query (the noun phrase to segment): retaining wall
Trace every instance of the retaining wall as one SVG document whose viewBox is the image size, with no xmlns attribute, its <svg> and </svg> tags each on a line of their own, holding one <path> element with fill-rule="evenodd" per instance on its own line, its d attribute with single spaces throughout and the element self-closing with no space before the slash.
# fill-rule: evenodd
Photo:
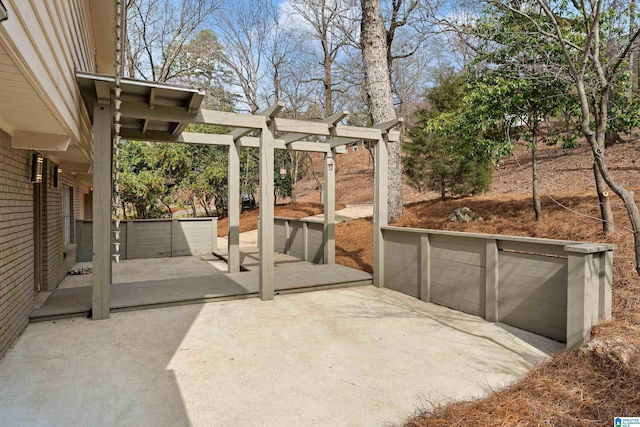
<svg viewBox="0 0 640 427">
<path fill-rule="evenodd" d="M 123 220 L 120 225 L 119 250 L 121 260 L 134 259 L 185 256 L 193 256 L 210 254 L 217 249 L 217 218 L 187 218 L 183 219 L 175 219 Z M 77 250 L 77 257 L 80 262 L 92 261 L 93 239 L 93 222 L 89 220 L 78 220 L 76 228 L 78 245 Z M 112 245 L 114 242 L 114 228 L 112 224 Z M 112 254 L 116 249 L 112 247 Z"/>
<path fill-rule="evenodd" d="M 278 252 L 286 254 L 308 261 L 318 264 L 324 264 L 324 247 L 325 243 L 324 230 L 324 220 L 305 220 L 292 218 L 274 217 L 274 250 Z"/>
<path fill-rule="evenodd" d="M 384 286 L 421 299 L 481 317 L 491 321 L 504 323 L 567 343 L 571 347 L 577 345 L 589 336 L 592 325 L 611 316 L 611 274 L 613 245 L 595 244 L 556 240 L 390 227 L 383 227 L 384 253 Z"/>
</svg>

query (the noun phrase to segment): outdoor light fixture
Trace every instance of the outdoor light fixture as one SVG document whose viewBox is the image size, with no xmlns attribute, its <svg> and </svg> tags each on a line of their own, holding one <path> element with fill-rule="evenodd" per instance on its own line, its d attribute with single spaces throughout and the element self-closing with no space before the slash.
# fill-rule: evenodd
<svg viewBox="0 0 640 427">
<path fill-rule="evenodd" d="M 44 158 L 39 154 L 35 153 L 32 155 L 31 176 L 31 183 L 42 183 L 43 169 Z"/>
<path fill-rule="evenodd" d="M 54 166 L 53 175 L 53 187 L 58 188 L 60 184 L 62 173 L 62 167 L 61 169 L 58 165 Z"/>
<path fill-rule="evenodd" d="M 6 8 L 2 2 L 2 0 L 0 0 L 0 22 L 4 21 L 8 19 L 8 12 Z"/>
<path fill-rule="evenodd" d="M 280 171 L 280 177 L 281 179 L 285 179 L 287 172 L 288 171 L 284 168 L 281 168 Z"/>
</svg>

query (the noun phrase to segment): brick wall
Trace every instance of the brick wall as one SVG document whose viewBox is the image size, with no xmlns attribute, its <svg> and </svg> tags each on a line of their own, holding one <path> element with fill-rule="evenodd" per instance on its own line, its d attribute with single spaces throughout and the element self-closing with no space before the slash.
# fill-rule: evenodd
<svg viewBox="0 0 640 427">
<path fill-rule="evenodd" d="M 76 250 L 77 246 L 76 233 L 76 221 L 80 216 L 80 201 L 81 197 L 79 185 L 77 181 L 73 175 L 64 174 L 63 176 L 61 185 L 71 188 L 71 200 L 72 204 L 70 212 L 71 217 L 70 222 L 70 238 L 71 246 L 66 247 L 65 260 L 65 274 L 74 266 L 77 261 Z"/>
<path fill-rule="evenodd" d="M 75 238 L 75 220 L 78 216 L 79 210 L 79 197 L 78 186 L 72 175 L 63 175 L 59 186 L 54 188 L 53 177 L 55 163 L 45 160 L 42 189 L 43 209 L 43 222 L 42 229 L 43 245 L 42 290 L 54 290 L 64 278 L 67 272 L 76 263 Z M 72 188 L 72 197 L 73 206 L 70 212 L 72 216 L 70 230 L 72 245 L 65 247 L 63 236 L 63 209 L 62 204 L 63 198 L 62 193 L 66 187 Z"/>
<path fill-rule="evenodd" d="M 31 173 L 32 151 L 11 149 L 10 135 L 0 130 L 0 359 L 28 324 L 28 316 L 32 310 L 35 292 L 34 261 L 34 202 L 33 185 L 30 181 Z M 45 160 L 43 173 L 42 190 L 42 255 L 41 290 L 52 290 L 56 288 L 76 261 L 75 238 L 75 220 L 79 215 L 79 202 L 80 196 L 74 175 L 64 175 L 58 188 L 54 187 L 53 178 L 54 163 Z M 63 237 L 62 212 L 62 193 L 65 186 L 72 189 L 72 203 L 70 225 L 71 244 L 65 247 Z"/>
<path fill-rule="evenodd" d="M 10 136 L 0 129 L 0 327 L 0 357 L 2 357 L 28 324 L 28 316 L 32 309 L 34 297 L 33 191 L 33 186 L 30 182 L 31 160 L 32 151 L 20 150 L 13 150 L 10 145 Z"/>
</svg>

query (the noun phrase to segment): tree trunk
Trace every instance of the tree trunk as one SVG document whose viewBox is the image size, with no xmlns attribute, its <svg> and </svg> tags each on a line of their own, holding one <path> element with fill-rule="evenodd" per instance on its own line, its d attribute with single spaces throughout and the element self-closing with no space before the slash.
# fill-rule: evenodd
<svg viewBox="0 0 640 427">
<path fill-rule="evenodd" d="M 324 51 L 324 61 L 323 65 L 324 71 L 324 76 L 323 83 L 324 87 L 325 107 L 325 116 L 328 117 L 333 114 L 333 109 L 332 70 L 333 61 L 328 50 L 327 42 L 323 41 Z"/>
<path fill-rule="evenodd" d="M 593 117 L 596 125 L 594 131 L 591 127 L 591 113 L 583 79 L 576 77 L 576 86 L 579 97 L 582 116 L 581 129 L 594 155 L 594 172 L 596 187 L 600 204 L 601 218 L 603 222 L 603 230 L 606 235 L 614 232 L 614 225 L 611 204 L 607 191 L 602 181 L 622 199 L 624 200 L 622 193 L 628 190 L 618 184 L 608 175 L 608 171 L 604 157 L 606 134 L 606 126 L 608 118 L 608 100 L 609 90 L 605 88 L 600 94 L 600 99 L 598 103 L 594 102 L 593 111 Z M 629 217 L 637 233 L 636 225 L 629 209 L 638 210 L 632 195 L 630 199 L 634 207 L 625 206 L 629 213 Z M 636 244 L 636 257 L 640 263 L 640 244 Z"/>
<path fill-rule="evenodd" d="M 623 200 L 633 230 L 636 267 L 637 274 L 640 275 L 640 213 L 637 205 L 634 199 L 634 193 L 615 181 L 613 179 L 609 173 L 604 156 L 604 132 L 602 129 L 606 124 L 607 115 L 606 108 L 601 108 L 599 120 L 596 120 L 599 125 L 599 133 L 594 133 L 590 126 L 590 113 L 584 83 L 582 79 L 576 79 L 576 86 L 579 96 L 582 115 L 582 121 L 581 128 L 593 153 L 595 163 L 599 173 L 595 176 L 601 176 L 604 181 L 611 190 Z M 611 210 L 610 201 L 606 204 L 600 203 L 603 220 L 606 220 L 605 209 L 607 205 Z M 613 221 L 609 224 L 613 225 Z"/>
<path fill-rule="evenodd" d="M 172 218 L 173 218 L 173 212 L 169 204 L 161 200 L 161 202 L 166 208 L 169 214 L 169 217 Z"/>
<path fill-rule="evenodd" d="M 629 217 L 632 226 L 634 237 L 634 242 L 636 269 L 637 274 L 640 275 L 640 212 L 634 199 L 634 195 L 633 191 L 628 190 L 623 186 L 614 181 L 610 175 L 601 150 L 597 149 L 596 150 L 592 144 L 593 153 L 595 158 L 595 162 L 602 178 L 613 192 L 614 191 L 623 201 Z"/>
<path fill-rule="evenodd" d="M 533 204 L 536 222 L 541 219 L 541 204 L 539 194 L 539 189 L 537 159 L 537 143 L 534 136 L 534 141 L 532 147 L 532 184 Z"/>
<path fill-rule="evenodd" d="M 361 0 L 362 13 L 361 32 L 361 45 L 362 49 L 365 75 L 365 86 L 372 120 L 374 124 L 382 123 L 394 119 L 396 115 L 394 110 L 388 69 L 386 31 L 381 12 L 380 0 Z M 400 156 L 400 144 L 390 142 L 388 146 L 389 156 L 389 181 L 388 219 L 391 223 L 403 215 L 402 177 L 402 172 Z"/>
<path fill-rule="evenodd" d="M 611 204 L 611 201 L 607 189 L 606 184 L 595 161 L 594 162 L 593 167 L 597 192 L 601 213 L 601 217 L 603 221 L 603 232 L 608 235 L 613 233 L 615 229 Z"/>
</svg>

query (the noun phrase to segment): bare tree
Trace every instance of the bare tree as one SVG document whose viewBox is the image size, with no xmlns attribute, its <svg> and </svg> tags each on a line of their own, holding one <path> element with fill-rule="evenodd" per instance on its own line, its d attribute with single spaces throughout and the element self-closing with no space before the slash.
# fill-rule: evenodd
<svg viewBox="0 0 640 427">
<path fill-rule="evenodd" d="M 212 15 L 219 7 L 219 0 L 183 0 L 178 4 L 171 0 L 128 0 L 127 5 L 127 34 L 125 50 L 126 60 L 126 70 L 129 77 L 162 82 L 172 81 L 179 76 L 182 71 L 177 62 L 187 44 L 210 19 Z"/>
<path fill-rule="evenodd" d="M 353 0 L 289 0 L 290 12 L 301 20 L 301 24 L 295 32 L 302 39 L 311 39 L 320 43 L 320 49 L 316 49 L 314 45 L 310 43 L 307 53 L 316 57 L 322 71 L 322 76 L 314 77 L 323 84 L 324 91 L 324 109 L 326 117 L 334 113 L 334 92 L 340 83 L 334 80 L 335 66 L 340 54 L 345 52 L 349 45 L 350 37 L 355 31 L 357 21 L 354 17 L 357 12 Z"/>
<path fill-rule="evenodd" d="M 227 53 L 225 61 L 228 67 L 233 71 L 244 98 L 244 102 L 251 113 L 257 113 L 261 106 L 261 96 L 260 89 L 261 83 L 267 76 L 266 65 L 271 33 L 276 22 L 277 8 L 271 1 L 250 2 L 227 1 L 217 21 L 219 37 Z"/>
<path fill-rule="evenodd" d="M 371 115 L 374 123 L 382 123 L 394 119 L 396 115 L 393 106 L 388 67 L 386 34 L 379 0 L 361 0 L 362 13 L 361 30 L 361 42 L 364 66 L 366 91 L 368 96 Z M 389 222 L 399 218 L 403 214 L 402 191 L 402 174 L 400 166 L 400 148 L 399 143 L 389 143 Z"/>
<path fill-rule="evenodd" d="M 393 64 L 396 59 L 402 59 L 411 57 L 422 48 L 434 31 L 434 24 L 431 18 L 437 6 L 436 0 L 431 1 L 423 0 L 388 0 L 382 2 L 382 14 L 386 24 L 386 37 L 387 45 L 386 54 L 390 77 L 393 69 Z"/>
</svg>

